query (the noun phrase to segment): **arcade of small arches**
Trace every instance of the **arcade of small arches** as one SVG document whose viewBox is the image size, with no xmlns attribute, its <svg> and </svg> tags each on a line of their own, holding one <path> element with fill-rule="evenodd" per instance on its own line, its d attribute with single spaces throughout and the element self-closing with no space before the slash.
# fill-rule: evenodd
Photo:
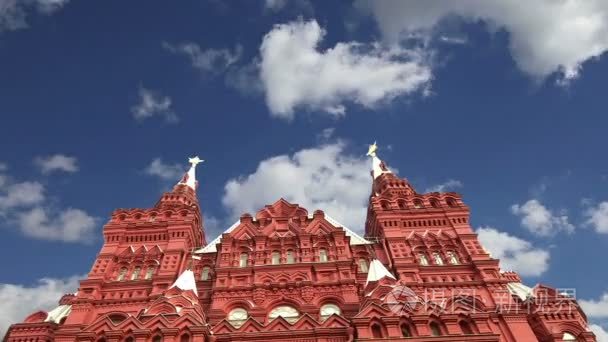
<svg viewBox="0 0 608 342">
<path fill-rule="evenodd" d="M 293 250 L 287 250 L 284 257 L 282 256 L 280 251 L 275 250 L 270 253 L 270 262 L 265 265 L 295 264 L 301 262 L 297 256 L 297 253 Z M 242 268 L 252 266 L 251 255 L 252 254 L 244 251 L 239 254 L 238 261 L 238 267 Z M 317 249 L 317 252 L 315 260 L 317 262 L 330 262 L 330 254 L 327 248 L 322 247 Z M 369 261 L 367 257 L 359 257 L 357 263 L 359 272 L 367 273 L 369 268 Z M 209 266 L 204 266 L 202 275 L 206 278 L 201 280 L 207 280 L 210 270 Z M 205 269 L 207 269 L 207 272 L 205 276 Z"/>
<path fill-rule="evenodd" d="M 380 201 L 380 205 L 382 209 L 386 210 L 395 209 L 417 209 L 434 208 L 438 209 L 443 208 L 456 208 L 460 207 L 457 200 L 452 197 L 448 197 L 441 199 L 435 197 L 431 197 L 427 199 L 420 197 L 415 197 L 413 198 L 399 198 L 395 201 L 383 200 Z"/>
</svg>

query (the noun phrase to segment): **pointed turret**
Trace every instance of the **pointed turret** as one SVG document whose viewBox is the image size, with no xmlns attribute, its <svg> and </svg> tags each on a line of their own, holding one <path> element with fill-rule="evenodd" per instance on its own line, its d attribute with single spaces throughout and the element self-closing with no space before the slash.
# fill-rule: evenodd
<svg viewBox="0 0 608 342">
<path fill-rule="evenodd" d="M 156 206 L 180 206 L 184 205 L 189 207 L 198 203 L 196 195 L 196 191 L 198 186 L 198 182 L 196 178 L 196 165 L 204 161 L 197 156 L 188 159 L 191 165 L 189 169 L 174 187 L 172 191 L 164 194 Z"/>
<path fill-rule="evenodd" d="M 392 173 L 386 166 L 384 162 L 378 158 L 377 154 L 376 152 L 378 148 L 376 142 L 374 142 L 371 146 L 370 144 L 368 151 L 366 155 L 371 157 L 372 159 L 372 176 L 374 180 L 378 178 L 381 175 L 385 173 Z"/>
<path fill-rule="evenodd" d="M 184 175 L 180 181 L 178 182 L 176 186 L 183 185 L 190 187 L 195 192 L 198 186 L 198 182 L 196 179 L 196 168 L 197 164 L 201 163 L 205 160 L 201 160 L 198 156 L 194 156 L 196 157 L 189 158 L 189 162 L 191 165 L 188 171 Z"/>
</svg>

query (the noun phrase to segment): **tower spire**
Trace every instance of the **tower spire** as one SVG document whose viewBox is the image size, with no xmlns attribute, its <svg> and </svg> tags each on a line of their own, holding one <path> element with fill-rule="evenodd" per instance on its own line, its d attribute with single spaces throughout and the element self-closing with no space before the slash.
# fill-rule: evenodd
<svg viewBox="0 0 608 342">
<path fill-rule="evenodd" d="M 191 165 L 189 169 L 184 175 L 181 180 L 176 184 L 179 185 L 185 185 L 189 187 L 193 190 L 196 191 L 196 190 L 198 183 L 196 179 L 196 168 L 197 164 L 201 163 L 205 160 L 200 159 L 198 156 L 193 157 L 189 158 L 189 162 Z"/>
<path fill-rule="evenodd" d="M 384 162 L 378 158 L 376 151 L 377 151 L 378 147 L 375 141 L 373 144 L 369 145 L 368 151 L 366 155 L 372 157 L 372 176 L 374 180 L 378 178 L 381 175 L 385 173 L 392 173 L 386 166 Z"/>
</svg>

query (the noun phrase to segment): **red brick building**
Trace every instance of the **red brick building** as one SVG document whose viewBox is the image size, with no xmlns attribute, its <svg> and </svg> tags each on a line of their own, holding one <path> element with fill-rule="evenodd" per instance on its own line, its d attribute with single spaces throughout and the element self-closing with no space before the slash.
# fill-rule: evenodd
<svg viewBox="0 0 608 342">
<path fill-rule="evenodd" d="M 312 212 L 282 198 L 253 214 L 245 214 L 219 237 L 207 244 L 201 210 L 196 194 L 195 170 L 198 158 L 191 158 L 192 167 L 170 193 L 164 193 L 152 209 L 116 209 L 103 230 L 104 244 L 86 279 L 82 280 L 77 293 L 63 296 L 55 310 L 34 312 L 21 323 L 11 326 L 5 338 L 6 342 L 53 341 L 126 342 L 195 341 L 464 341 L 596 341 L 587 328 L 586 317 L 572 297 L 544 285 L 528 288 L 515 272 L 502 272 L 498 262 L 483 249 L 469 223 L 469 209 L 457 193 L 417 193 L 408 181 L 393 174 L 376 155 L 373 144 L 369 152 L 372 162 L 372 180 L 364 239 L 319 209 Z"/>
</svg>

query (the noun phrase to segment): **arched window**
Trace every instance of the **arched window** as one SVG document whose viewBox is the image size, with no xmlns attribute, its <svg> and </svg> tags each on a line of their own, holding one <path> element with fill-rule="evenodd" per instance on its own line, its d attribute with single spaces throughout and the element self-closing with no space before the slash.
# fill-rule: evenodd
<svg viewBox="0 0 608 342">
<path fill-rule="evenodd" d="M 278 306 L 271 310 L 268 316 L 268 318 L 269 322 L 280 316 L 290 323 L 293 323 L 297 321 L 300 315 L 298 311 L 294 308 L 290 306 L 285 305 L 283 306 Z"/>
<path fill-rule="evenodd" d="M 458 259 L 456 255 L 453 251 L 449 251 L 445 254 L 447 254 L 447 257 L 450 264 L 455 264 L 453 265 L 459 264 L 459 263 Z"/>
<path fill-rule="evenodd" d="M 136 267 L 135 267 L 131 275 L 131 280 L 138 280 L 140 275 L 141 269 L 142 268 L 138 266 Z"/>
<path fill-rule="evenodd" d="M 327 250 L 325 248 L 321 248 L 320 250 L 319 248 L 319 261 L 322 262 L 326 262 L 328 261 L 328 257 Z"/>
<path fill-rule="evenodd" d="M 419 256 L 418 254 L 420 264 L 424 266 L 429 265 L 429 262 L 427 256 L 423 253 L 419 253 Z"/>
<path fill-rule="evenodd" d="M 439 208 L 439 204 L 437 200 L 436 199 L 432 199 L 431 198 L 430 203 L 433 208 Z"/>
<path fill-rule="evenodd" d="M 152 279 L 152 278 L 155 268 L 154 266 L 149 266 L 147 269 L 145 276 L 145 279 L 148 280 Z"/>
<path fill-rule="evenodd" d="M 372 335 L 374 338 L 383 338 L 383 333 L 382 328 L 379 324 L 375 323 L 371 325 L 371 329 Z"/>
<path fill-rule="evenodd" d="M 359 261 L 359 271 L 363 273 L 367 273 L 369 269 L 369 266 L 367 260 L 364 258 L 360 258 Z"/>
<path fill-rule="evenodd" d="M 271 261 L 272 265 L 276 265 L 280 264 L 280 253 L 278 251 L 274 251 L 273 253 L 272 251 L 272 257 Z"/>
<path fill-rule="evenodd" d="M 438 265 L 443 265 L 444 263 L 439 253 L 438 252 L 434 252 L 433 255 L 433 259 L 435 264 Z"/>
<path fill-rule="evenodd" d="M 423 204 L 421 200 L 419 199 L 415 199 L 413 202 L 415 208 L 418 209 L 423 208 Z"/>
<path fill-rule="evenodd" d="M 248 311 L 242 308 L 236 308 L 232 310 L 231 310 L 228 315 L 228 321 L 233 327 L 238 328 L 244 324 L 248 317 Z"/>
<path fill-rule="evenodd" d="M 474 334 L 473 333 L 473 331 L 470 325 L 470 324 L 465 321 L 460 321 L 459 324 L 461 330 L 463 334 L 468 335 Z"/>
<path fill-rule="evenodd" d="M 412 334 L 410 328 L 408 324 L 401 324 L 400 329 L 401 329 L 402 337 L 412 337 Z"/>
<path fill-rule="evenodd" d="M 190 342 L 190 335 L 186 334 L 185 334 L 180 337 L 180 342 Z"/>
<path fill-rule="evenodd" d="M 204 266 L 201 273 L 201 280 L 209 280 L 210 267 L 206 266 Z"/>
<path fill-rule="evenodd" d="M 125 278 L 127 271 L 128 271 L 126 267 L 122 267 L 124 268 L 121 268 L 118 275 L 116 280 L 119 281 L 123 281 Z"/>
<path fill-rule="evenodd" d="M 431 322 L 429 325 L 429 326 L 431 333 L 432 336 L 440 336 L 442 335 L 440 327 L 438 323 L 436 322 Z"/>
<path fill-rule="evenodd" d="M 568 332 L 564 332 L 562 339 L 562 340 L 567 341 L 576 341 L 576 337 L 572 334 Z"/>
<path fill-rule="evenodd" d="M 288 264 L 292 264 L 296 262 L 295 261 L 294 252 L 290 250 L 287 251 L 286 260 Z"/>
<path fill-rule="evenodd" d="M 248 265 L 248 254 L 246 253 L 242 253 L 240 254 L 239 267 L 247 267 Z"/>
<path fill-rule="evenodd" d="M 399 208 L 402 209 L 407 209 L 407 205 L 405 201 L 403 200 L 399 200 L 398 203 Z"/>
<path fill-rule="evenodd" d="M 454 199 L 452 198 L 447 198 L 446 202 L 449 207 L 456 207 L 457 205 Z"/>
<path fill-rule="evenodd" d="M 328 318 L 333 314 L 339 315 L 341 314 L 341 310 L 337 305 L 333 304 L 324 304 L 320 309 L 320 315 L 321 321 L 325 321 Z"/>
<path fill-rule="evenodd" d="M 152 342 L 161 342 L 163 341 L 162 336 L 158 335 L 157 335 L 153 337 Z"/>
</svg>

